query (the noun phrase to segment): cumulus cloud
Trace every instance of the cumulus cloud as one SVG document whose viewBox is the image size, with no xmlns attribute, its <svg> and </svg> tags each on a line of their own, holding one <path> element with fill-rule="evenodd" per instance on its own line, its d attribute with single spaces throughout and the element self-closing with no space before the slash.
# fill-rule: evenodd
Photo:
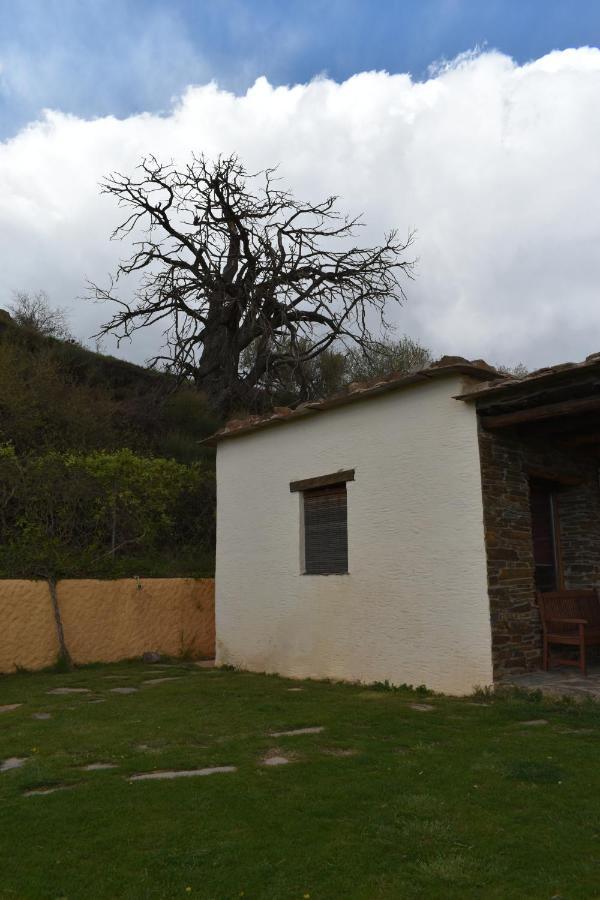
<svg viewBox="0 0 600 900">
<path fill-rule="evenodd" d="M 582 356 L 600 349 L 600 51 L 592 47 L 555 52 L 521 67 L 497 51 L 465 56 L 434 71 L 425 82 L 415 82 L 409 76 L 365 71 L 340 84 L 327 79 L 288 87 L 273 87 L 262 77 L 241 97 L 210 84 L 189 88 L 168 114 L 86 120 L 52 111 L 0 146 L 0 237 L 1 243 L 0 306 L 9 302 L 11 289 L 46 289 L 57 304 L 72 306 L 75 332 L 86 338 L 109 316 L 109 309 L 74 299 L 85 291 L 85 278 L 103 282 L 124 248 L 107 240 L 119 217 L 111 199 L 98 196 L 98 180 L 110 170 L 131 171 L 142 156 L 151 152 L 163 159 L 186 159 L 192 150 L 208 154 L 237 151 L 252 170 L 279 162 L 282 179 L 300 196 L 315 199 L 332 192 L 341 195 L 341 206 L 352 213 L 363 212 L 366 225 L 360 240 L 375 242 L 391 227 L 418 229 L 415 251 L 419 258 L 416 281 L 407 285 L 408 303 L 392 315 L 399 329 L 419 339 L 436 351 L 538 365 Z M 159 338 L 142 334 L 121 353 L 139 361 L 149 356 Z"/>
</svg>

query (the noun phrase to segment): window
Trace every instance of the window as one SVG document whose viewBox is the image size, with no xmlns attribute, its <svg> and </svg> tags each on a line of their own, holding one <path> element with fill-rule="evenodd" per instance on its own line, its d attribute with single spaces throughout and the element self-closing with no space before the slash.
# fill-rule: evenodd
<svg viewBox="0 0 600 900">
<path fill-rule="evenodd" d="M 347 505 L 346 482 L 303 491 L 304 529 L 304 574 L 342 574 L 348 572 Z"/>
<path fill-rule="evenodd" d="M 354 480 L 355 469 L 338 471 L 331 474 L 290 482 L 290 492 L 301 492 L 303 532 L 303 574 L 319 575 L 344 574 L 348 572 L 347 492 L 346 483 Z"/>
</svg>

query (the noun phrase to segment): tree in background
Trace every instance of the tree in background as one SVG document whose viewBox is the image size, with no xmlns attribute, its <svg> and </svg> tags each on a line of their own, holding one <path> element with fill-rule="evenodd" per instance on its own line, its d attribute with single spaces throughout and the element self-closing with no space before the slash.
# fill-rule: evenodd
<svg viewBox="0 0 600 900">
<path fill-rule="evenodd" d="M 521 378 L 525 376 L 529 373 L 529 368 L 522 362 L 520 362 L 509 366 L 501 365 L 497 365 L 496 368 L 498 372 L 518 378 Z"/>
<path fill-rule="evenodd" d="M 153 361 L 193 381 L 205 391 L 213 407 L 224 415 L 237 406 L 255 406 L 261 396 L 260 385 L 281 371 L 309 363 L 341 340 L 364 348 L 372 344 L 371 322 L 385 330 L 387 305 L 401 302 L 405 296 L 398 277 L 411 274 L 412 262 L 405 257 L 412 237 L 400 241 L 396 231 L 389 232 L 380 246 L 362 247 L 350 242 L 361 222 L 338 214 L 334 195 L 316 203 L 299 201 L 277 185 L 273 168 L 250 175 L 236 156 L 220 157 L 213 163 L 195 155 L 186 166 L 163 165 L 151 156 L 138 167 L 139 176 L 111 174 L 101 187 L 125 209 L 126 217 L 112 238 L 134 239 L 134 253 L 121 263 L 108 289 L 92 285 L 93 297 L 116 304 L 118 309 L 99 334 L 115 333 L 121 338 L 157 322 L 164 328 L 165 348 Z M 131 275 L 138 278 L 133 300 L 123 299 L 117 292 L 119 278 Z M 252 346 L 251 365 L 244 365 L 244 353 Z"/>
<path fill-rule="evenodd" d="M 19 325 L 7 314 L 3 317 L 0 309 L 0 442 L 10 442 L 18 453 L 42 453 L 51 449 L 86 451 L 97 449 L 114 450 L 124 446 L 146 455 L 164 456 L 188 463 L 210 455 L 199 441 L 215 430 L 219 424 L 204 395 L 190 383 L 179 384 L 175 377 L 94 352 L 76 343 L 66 342 Z"/>
<path fill-rule="evenodd" d="M 348 382 L 367 380 L 388 375 L 394 372 L 406 373 L 426 367 L 434 360 L 431 352 L 416 341 L 405 335 L 398 339 L 374 343 L 363 351 L 352 348 L 348 350 L 346 368 Z"/>
<path fill-rule="evenodd" d="M 13 301 L 8 310 L 16 324 L 36 332 L 42 335 L 65 341 L 75 341 L 69 327 L 66 310 L 60 307 L 52 307 L 45 291 L 41 290 L 34 293 L 20 291 L 14 292 Z"/>
<path fill-rule="evenodd" d="M 427 366 L 432 360 L 431 352 L 409 337 L 404 336 L 398 339 L 390 339 L 347 348 L 342 346 L 334 345 L 317 356 L 306 361 L 296 361 L 265 375 L 261 387 L 273 403 L 289 405 L 300 401 L 321 399 L 342 390 L 350 383 L 386 376 L 394 372 L 405 373 Z M 253 349 L 251 345 L 242 360 L 246 366 L 251 365 Z"/>
</svg>

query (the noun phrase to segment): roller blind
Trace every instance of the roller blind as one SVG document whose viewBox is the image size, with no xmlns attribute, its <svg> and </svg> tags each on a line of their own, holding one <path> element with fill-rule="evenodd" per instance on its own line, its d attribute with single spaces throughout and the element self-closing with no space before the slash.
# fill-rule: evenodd
<svg viewBox="0 0 600 900">
<path fill-rule="evenodd" d="M 348 572 L 347 503 L 346 482 L 304 491 L 304 549 L 306 574 L 342 574 Z"/>
</svg>

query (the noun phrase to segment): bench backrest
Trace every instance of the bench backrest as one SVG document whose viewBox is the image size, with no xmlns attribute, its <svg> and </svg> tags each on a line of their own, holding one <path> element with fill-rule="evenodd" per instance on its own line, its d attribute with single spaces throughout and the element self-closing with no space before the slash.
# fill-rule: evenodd
<svg viewBox="0 0 600 900">
<path fill-rule="evenodd" d="M 591 625 L 600 626 L 600 601 L 596 590 L 582 590 L 566 590 L 550 592 L 539 592 L 537 596 L 541 617 L 544 624 L 553 618 L 578 618 L 585 619 Z"/>
</svg>

